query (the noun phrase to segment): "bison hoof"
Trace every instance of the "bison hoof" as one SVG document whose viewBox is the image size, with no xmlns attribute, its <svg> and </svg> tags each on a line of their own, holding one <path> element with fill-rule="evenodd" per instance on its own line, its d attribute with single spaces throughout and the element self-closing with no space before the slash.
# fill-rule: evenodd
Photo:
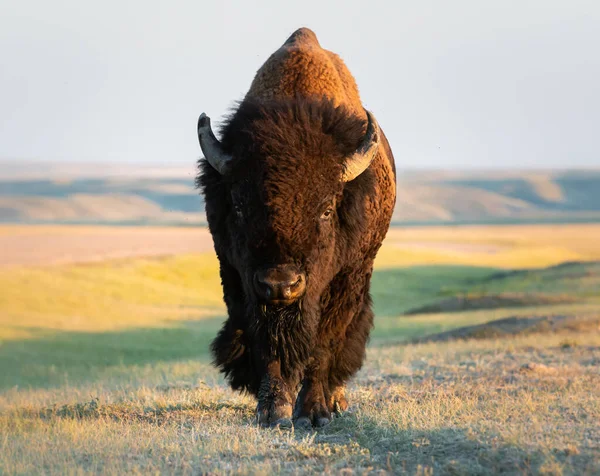
<svg viewBox="0 0 600 476">
<path fill-rule="evenodd" d="M 300 417 L 294 422 L 294 426 L 296 429 L 305 430 L 310 430 L 312 429 L 312 425 L 311 420 L 307 417 Z"/>
<path fill-rule="evenodd" d="M 267 375 L 261 383 L 261 387 L 259 390 L 257 410 L 257 419 L 259 424 L 263 426 L 270 427 L 280 426 L 280 428 L 291 427 L 292 411 L 292 400 L 285 383 L 281 380 L 276 378 L 272 378 Z"/>
<path fill-rule="evenodd" d="M 294 428 L 299 430 L 303 430 L 310 431 L 313 427 L 317 428 L 321 428 L 327 425 L 331 422 L 331 419 L 326 417 L 316 417 L 313 421 L 308 417 L 300 417 L 295 420 L 294 424 Z"/>
<path fill-rule="evenodd" d="M 315 427 L 320 428 L 321 428 L 327 425 L 331 422 L 331 419 L 326 417 L 320 417 L 316 419 L 315 423 Z"/>
<path fill-rule="evenodd" d="M 257 420 L 260 425 L 270 427 L 281 426 L 279 427 L 284 428 L 288 420 L 290 428 L 292 426 L 291 419 L 292 413 L 292 409 L 291 405 L 283 405 L 279 406 L 271 405 L 264 406 L 259 405 L 257 409 Z"/>
<path fill-rule="evenodd" d="M 272 428 L 287 429 L 291 429 L 293 428 L 293 424 L 291 419 L 289 418 L 281 418 L 271 423 L 270 426 Z"/>
<path fill-rule="evenodd" d="M 295 427 L 309 428 L 313 427 L 318 428 L 324 427 L 330 423 L 332 419 L 331 410 L 328 406 L 328 401 L 332 407 L 333 401 L 324 399 L 323 387 L 321 382 L 304 382 L 303 386 L 296 400 L 294 415 Z"/>
</svg>

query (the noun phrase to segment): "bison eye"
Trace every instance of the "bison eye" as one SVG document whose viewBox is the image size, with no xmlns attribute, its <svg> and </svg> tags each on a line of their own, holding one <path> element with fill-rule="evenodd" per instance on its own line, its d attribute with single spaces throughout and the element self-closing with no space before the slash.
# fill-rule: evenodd
<svg viewBox="0 0 600 476">
<path fill-rule="evenodd" d="M 242 219 L 244 214 L 242 208 L 238 205 L 234 205 L 234 210 L 235 214 L 238 219 Z"/>
<path fill-rule="evenodd" d="M 331 208 L 327 208 L 322 214 L 320 218 L 323 220 L 327 220 L 327 219 L 331 218 L 331 217 L 333 213 L 333 209 Z"/>
</svg>

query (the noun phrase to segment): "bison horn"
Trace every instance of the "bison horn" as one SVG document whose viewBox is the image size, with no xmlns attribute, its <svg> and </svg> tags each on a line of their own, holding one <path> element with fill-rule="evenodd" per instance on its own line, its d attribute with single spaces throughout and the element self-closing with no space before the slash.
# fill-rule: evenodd
<svg viewBox="0 0 600 476">
<path fill-rule="evenodd" d="M 347 182 L 353 180 L 361 174 L 368 168 L 375 156 L 378 149 L 380 136 L 378 123 L 371 112 L 366 111 L 368 122 L 366 134 L 356 152 L 350 158 L 346 160 L 342 177 L 342 182 Z"/>
<path fill-rule="evenodd" d="M 230 167 L 232 157 L 224 152 L 221 144 L 217 139 L 212 131 L 210 118 L 204 113 L 202 113 L 198 121 L 198 135 L 200 146 L 205 157 L 209 164 L 222 175 L 226 175 Z"/>
</svg>

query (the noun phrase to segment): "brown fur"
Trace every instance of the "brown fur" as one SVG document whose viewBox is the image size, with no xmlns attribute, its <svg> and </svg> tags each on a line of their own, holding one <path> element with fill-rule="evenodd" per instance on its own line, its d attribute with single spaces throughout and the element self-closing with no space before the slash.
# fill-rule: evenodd
<svg viewBox="0 0 600 476">
<path fill-rule="evenodd" d="M 362 105 L 358 89 L 355 80 L 342 60 L 339 56 L 321 47 L 314 32 L 307 28 L 301 28 L 294 33 L 264 64 L 257 72 L 246 98 L 251 99 L 258 99 L 282 97 L 290 98 L 299 95 L 306 97 L 326 97 L 332 101 L 335 106 L 343 105 L 352 113 L 362 118 L 366 118 Z"/>
<path fill-rule="evenodd" d="M 365 133 L 366 121 L 354 79 L 338 57 L 320 47 L 314 32 L 301 28 L 272 56 L 258 72 L 248 94 L 222 128 L 222 148 L 235 159 L 231 173 L 222 176 L 203 160 L 198 181 L 205 195 L 207 217 L 220 263 L 224 295 L 229 317 L 212 345 L 215 362 L 227 376 L 233 388 L 248 391 L 258 397 L 258 418 L 263 423 L 276 423 L 294 416 L 298 424 L 322 424 L 330 419 L 332 412 L 346 409 L 344 385 L 362 364 L 373 317 L 369 288 L 374 259 L 388 229 L 395 201 L 395 171 L 392 152 L 382 131 L 378 154 L 366 171 L 350 182 L 339 181 L 346 159 L 356 150 Z M 306 293 L 300 301 L 284 308 L 263 308 L 257 300 L 252 286 L 254 273 L 261 267 L 292 263 L 306 274 Z M 328 219 L 321 218 L 325 208 L 333 208 L 336 212 Z M 301 383 L 303 387 L 296 398 L 297 388 Z"/>
</svg>

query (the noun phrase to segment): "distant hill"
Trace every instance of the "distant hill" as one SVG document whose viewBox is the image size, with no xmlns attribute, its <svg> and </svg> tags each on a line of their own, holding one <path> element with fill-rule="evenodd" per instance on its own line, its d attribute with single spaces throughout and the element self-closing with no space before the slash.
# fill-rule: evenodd
<svg viewBox="0 0 600 476">
<path fill-rule="evenodd" d="M 568 170 L 562 171 L 514 171 L 400 172 L 398 182 L 398 204 L 393 217 L 396 222 L 464 223 L 511 222 L 595 221 L 600 220 L 600 169 L 583 171 Z"/>
<path fill-rule="evenodd" d="M 59 223 L 158 224 L 192 225 L 205 223 L 203 199 L 194 187 L 194 167 L 170 167 L 96 164 L 82 165 L 65 164 L 0 162 L 0 223 Z M 532 171 L 400 171 L 398 175 L 398 201 L 393 220 L 395 224 L 526 223 L 538 222 L 600 221 L 600 169 L 594 170 Z"/>
</svg>

